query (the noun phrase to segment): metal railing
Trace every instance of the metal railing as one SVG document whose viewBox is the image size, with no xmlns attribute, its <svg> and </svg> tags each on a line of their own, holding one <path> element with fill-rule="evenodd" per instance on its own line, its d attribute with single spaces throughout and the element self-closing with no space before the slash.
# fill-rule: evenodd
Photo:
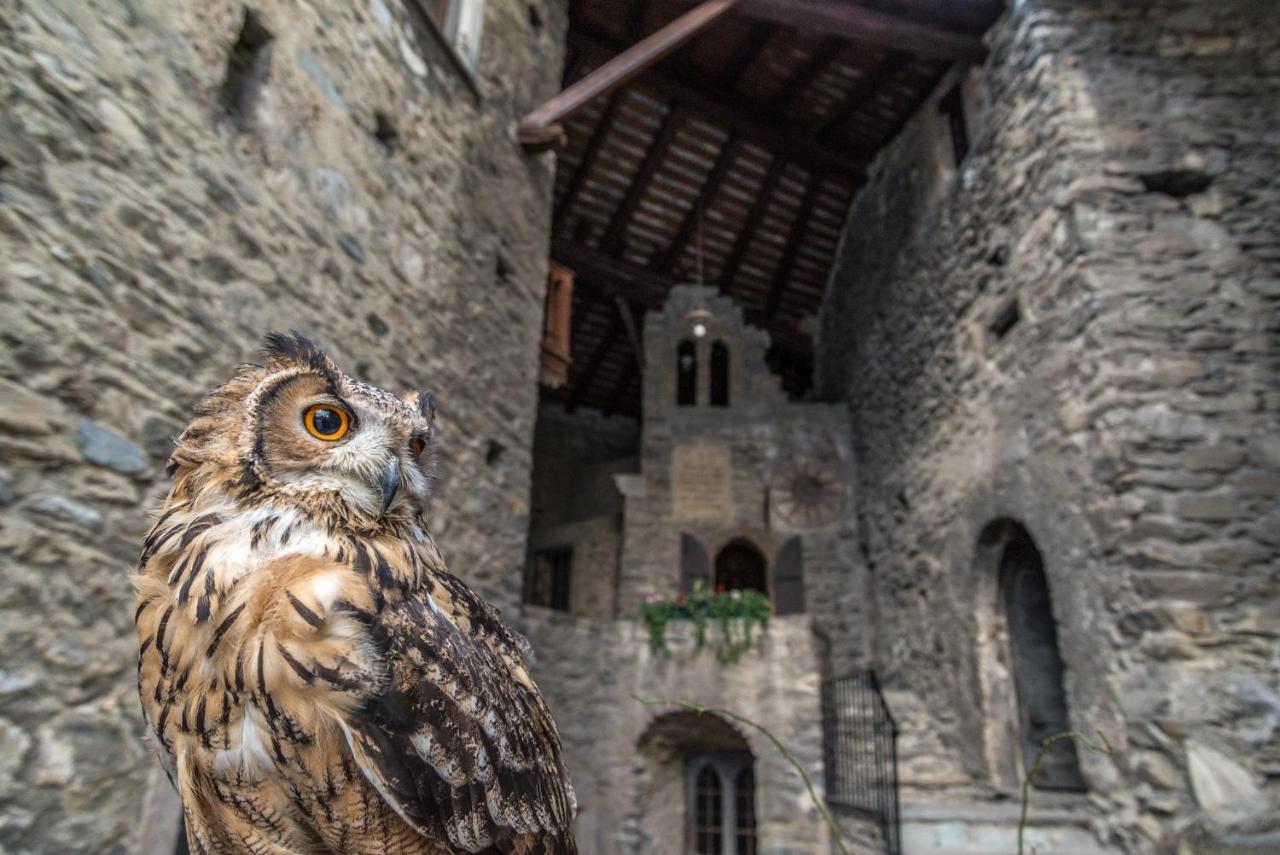
<svg viewBox="0 0 1280 855">
<path fill-rule="evenodd" d="M 822 685 L 822 704 L 826 798 L 833 811 L 853 814 L 878 823 L 885 852 L 889 855 L 901 855 L 896 739 L 898 728 L 886 704 L 874 671 L 866 670 L 826 681 Z"/>
</svg>

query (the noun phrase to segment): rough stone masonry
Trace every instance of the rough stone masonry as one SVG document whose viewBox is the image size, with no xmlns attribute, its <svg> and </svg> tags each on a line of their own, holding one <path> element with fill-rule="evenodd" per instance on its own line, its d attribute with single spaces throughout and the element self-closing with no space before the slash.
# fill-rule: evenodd
<svg viewBox="0 0 1280 855">
<path fill-rule="evenodd" d="M 824 395 L 851 401 L 860 526 L 873 594 L 875 660 L 903 725 L 902 768 L 906 822 L 1000 820 L 1018 784 L 999 771 L 1001 661 L 991 653 L 996 569 L 977 549 L 986 526 L 1004 519 L 1025 525 L 1043 556 L 1063 660 L 1070 721 L 1077 730 L 1107 734 L 1115 756 L 1081 752 L 1088 801 L 1048 800 L 1087 819 L 1100 838 L 1137 853 L 1200 832 L 1272 852 L 1280 843 L 1280 328 L 1280 124 L 1280 17 L 1271 3 L 1217 2 L 1017 2 L 994 31 L 987 67 L 944 84 L 879 160 L 855 206 L 823 312 L 818 383 Z M 972 149 L 957 167 L 939 102 L 958 81 L 964 94 Z"/>
<path fill-rule="evenodd" d="M 129 576 L 152 508 L 166 488 L 162 469 L 171 441 L 200 397 L 252 356 L 265 330 L 296 327 L 313 335 L 353 375 L 393 389 L 428 388 L 439 392 L 443 468 L 434 526 L 454 569 L 502 605 L 516 601 L 524 549 L 553 160 L 524 154 L 513 139 L 514 119 L 557 88 L 566 6 L 557 0 L 488 3 L 478 64 L 470 76 L 409 2 L 168 2 L 161 0 L 6 0 L 0 18 L 0 592 L 0 850 L 12 852 L 121 852 L 134 848 L 149 775 L 168 787 L 144 737 L 134 686 Z"/>
</svg>

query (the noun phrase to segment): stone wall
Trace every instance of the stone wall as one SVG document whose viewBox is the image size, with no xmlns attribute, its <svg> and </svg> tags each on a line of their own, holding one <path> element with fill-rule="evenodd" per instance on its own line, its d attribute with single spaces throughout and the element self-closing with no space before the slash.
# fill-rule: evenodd
<svg viewBox="0 0 1280 855">
<path fill-rule="evenodd" d="M 696 650 L 689 624 L 673 623 L 669 628 L 670 656 L 652 653 L 644 626 L 633 620 L 594 620 L 527 606 L 517 625 L 534 642 L 537 658 L 533 672 L 560 726 L 566 760 L 579 801 L 578 841 L 581 852 L 626 855 L 675 855 L 685 813 L 671 808 L 664 798 L 683 799 L 683 788 L 671 785 L 670 758 L 656 759 L 640 749 L 647 733 L 662 716 L 680 708 L 641 701 L 671 699 L 726 707 L 765 726 L 789 747 L 816 784 L 821 785 L 821 714 L 817 662 L 819 653 L 807 616 L 799 615 L 773 620 L 760 648 L 748 651 L 734 664 L 721 664 L 712 649 Z M 734 723 L 755 759 L 759 853 L 770 855 L 824 852 L 827 845 L 822 823 L 799 775 L 760 732 Z"/>
<path fill-rule="evenodd" d="M 1280 301 L 1280 220 L 1274 107 L 1280 100 L 1280 21 L 1266 3 L 1025 1 L 994 29 L 988 65 L 963 79 L 973 149 L 957 170 L 938 102 L 957 80 L 949 79 L 879 159 L 855 204 L 821 320 L 818 388 L 852 408 L 860 529 L 876 614 L 873 657 L 904 727 L 902 765 L 908 825 L 916 818 L 921 841 L 956 815 L 1009 830 L 1017 818 L 1000 806 L 1015 784 L 999 773 L 999 663 L 989 632 L 998 600 L 992 567 L 978 556 L 979 533 L 993 520 L 1016 519 L 1035 538 L 1050 583 L 1072 726 L 1107 735 L 1114 756 L 1080 752 L 1089 799 L 1033 794 L 1033 804 L 1134 853 L 1197 822 L 1215 834 L 1232 827 L 1260 842 L 1280 800 L 1280 671 L 1277 660 L 1280 529 L 1280 361 L 1275 322 Z"/>
<path fill-rule="evenodd" d="M 766 334 L 744 324 L 741 310 L 711 287 L 682 286 L 674 289 L 664 310 L 646 316 L 643 424 L 544 405 L 539 413 L 530 547 L 573 545 L 572 615 L 526 605 L 519 623 L 538 653 L 534 671 L 560 727 L 569 770 L 579 795 L 578 843 L 584 852 L 660 855 L 681 851 L 685 816 L 683 764 L 689 755 L 716 750 L 699 736 L 664 733 L 670 706 L 650 706 L 637 699 L 674 699 L 729 709 L 769 728 L 798 758 L 818 786 L 822 783 L 821 678 L 865 663 L 865 643 L 843 643 L 866 632 L 865 595 L 851 499 L 852 453 L 848 411 L 842 405 L 789 402 L 765 364 Z M 800 538 L 804 584 L 803 610 L 771 619 L 765 641 L 733 662 L 720 662 L 715 650 L 719 628 L 709 627 L 709 649 L 697 650 L 688 621 L 668 624 L 672 655 L 654 654 L 638 612 L 649 596 L 673 596 L 681 591 L 681 537 L 696 537 L 711 562 L 723 545 L 741 538 L 753 544 L 766 560 L 766 586 L 776 596 L 776 557 L 785 542 Z M 827 836 L 802 780 L 760 732 L 731 722 L 754 756 L 759 852 L 773 854 L 827 851 Z M 813 463 L 832 476 L 833 497 L 809 518 L 787 505 L 787 486 Z M 677 349 L 700 323 L 698 404 L 678 407 L 675 386 Z M 709 405 L 709 356 L 714 341 L 728 348 L 729 406 Z M 602 614 L 598 606 L 606 570 L 611 570 L 612 610 Z M 859 828 L 860 851 L 877 851 L 873 836 Z"/>
<path fill-rule="evenodd" d="M 585 410 L 570 412 L 556 402 L 544 402 L 539 409 L 533 449 L 534 468 L 530 506 L 527 574 L 538 550 L 569 547 L 572 551 L 569 610 L 574 614 L 602 618 L 616 617 L 618 565 L 622 542 L 623 502 L 614 477 L 634 473 L 638 467 L 639 426 L 634 419 Z"/>
<path fill-rule="evenodd" d="M 474 80 L 452 61 L 412 0 L 251 4 L 256 22 L 247 28 L 240 2 L 170 3 L 157 0 L 15 0 L 0 18 L 0 382 L 0 827 L 0 850 L 116 853 L 134 847 L 147 777 L 158 770 L 137 711 L 129 577 L 153 506 L 167 489 L 162 470 L 170 442 L 200 397 L 253 355 L 265 330 L 296 327 L 315 336 L 351 374 L 394 389 L 431 388 L 439 399 L 442 470 L 432 528 L 455 570 L 501 604 L 517 603 L 525 543 L 553 162 L 522 154 L 512 135 L 515 118 L 558 87 L 566 16 L 562 0 L 490 1 Z M 248 38 L 228 88 L 228 59 L 243 29 Z"/>
</svg>

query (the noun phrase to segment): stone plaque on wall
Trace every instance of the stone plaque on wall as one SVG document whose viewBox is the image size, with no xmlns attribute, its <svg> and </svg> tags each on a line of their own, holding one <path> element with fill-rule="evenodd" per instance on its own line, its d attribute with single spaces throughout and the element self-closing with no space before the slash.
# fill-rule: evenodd
<svg viewBox="0 0 1280 855">
<path fill-rule="evenodd" d="M 673 515 L 678 520 L 723 520 L 732 517 L 731 462 L 729 449 L 724 446 L 705 443 L 679 445 L 673 449 L 672 470 Z"/>
</svg>

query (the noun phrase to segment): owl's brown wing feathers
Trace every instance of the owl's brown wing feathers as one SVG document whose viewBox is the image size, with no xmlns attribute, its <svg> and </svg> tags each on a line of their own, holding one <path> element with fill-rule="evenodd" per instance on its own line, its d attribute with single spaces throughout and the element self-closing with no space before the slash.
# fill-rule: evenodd
<svg viewBox="0 0 1280 855">
<path fill-rule="evenodd" d="M 497 621 L 495 612 L 452 576 L 437 575 L 437 596 L 447 596 L 448 612 L 421 591 L 385 604 L 381 610 L 365 616 L 370 637 L 385 658 L 391 676 L 382 688 L 345 716 L 344 723 L 362 771 L 401 816 L 429 837 L 444 839 L 465 852 L 576 853 L 570 829 L 575 808 L 560 757 L 559 738 L 547 708 L 525 672 L 515 638 Z"/>
</svg>

